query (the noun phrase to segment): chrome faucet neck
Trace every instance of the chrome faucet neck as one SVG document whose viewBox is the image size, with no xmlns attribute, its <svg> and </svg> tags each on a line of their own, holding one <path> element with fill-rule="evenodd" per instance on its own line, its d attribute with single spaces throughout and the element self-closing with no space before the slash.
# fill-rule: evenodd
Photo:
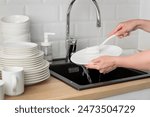
<svg viewBox="0 0 150 117">
<path fill-rule="evenodd" d="M 76 45 L 73 44 L 76 44 L 76 40 L 75 43 L 70 43 L 70 41 L 74 41 L 73 42 L 75 41 L 71 38 L 70 33 L 70 15 L 72 7 L 76 0 L 72 0 L 69 6 L 67 11 L 66 24 L 66 34 L 67 48 L 66 61 L 70 61 L 70 58 L 68 58 L 72 56 L 70 55 L 76 51 L 77 50 L 71 48 L 76 48 Z M 100 10 L 98 4 L 96 0 L 92 0 L 93 3 L 96 9 L 97 22 L 96 25 L 97 27 L 101 27 L 101 17 Z"/>
<path fill-rule="evenodd" d="M 97 18 L 97 22 L 96 26 L 99 27 L 101 27 L 101 17 L 100 10 L 98 4 L 99 3 L 95 0 L 92 0 L 93 4 L 95 5 Z"/>
<path fill-rule="evenodd" d="M 72 0 L 72 1 L 69 6 L 67 12 L 67 16 L 66 20 L 67 18 L 66 27 L 66 38 L 67 40 L 70 39 L 70 16 L 71 10 L 73 5 L 76 0 Z"/>
</svg>

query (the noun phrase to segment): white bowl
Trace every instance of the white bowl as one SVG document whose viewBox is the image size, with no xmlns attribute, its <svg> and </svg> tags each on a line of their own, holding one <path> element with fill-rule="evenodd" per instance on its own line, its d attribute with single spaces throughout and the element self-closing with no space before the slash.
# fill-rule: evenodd
<svg viewBox="0 0 150 117">
<path fill-rule="evenodd" d="M 25 23 L 29 21 L 29 17 L 24 15 L 12 15 L 8 16 L 1 18 L 1 21 L 7 23 L 14 24 L 15 23 L 16 24 Z"/>
<path fill-rule="evenodd" d="M 8 16 L 1 18 L 0 22 L 1 32 L 4 33 L 14 35 L 28 33 L 30 32 L 30 21 L 28 16 L 20 15 L 10 15 L 12 16 Z"/>
</svg>

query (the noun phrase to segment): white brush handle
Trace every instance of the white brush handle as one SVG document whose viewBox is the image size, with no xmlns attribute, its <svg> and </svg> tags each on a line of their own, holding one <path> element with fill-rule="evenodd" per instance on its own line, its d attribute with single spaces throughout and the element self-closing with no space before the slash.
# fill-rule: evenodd
<svg viewBox="0 0 150 117">
<path fill-rule="evenodd" d="M 117 36 L 115 35 L 113 35 L 111 36 L 106 39 L 99 45 L 100 47 L 106 43 L 106 42 L 115 37 Z"/>
</svg>

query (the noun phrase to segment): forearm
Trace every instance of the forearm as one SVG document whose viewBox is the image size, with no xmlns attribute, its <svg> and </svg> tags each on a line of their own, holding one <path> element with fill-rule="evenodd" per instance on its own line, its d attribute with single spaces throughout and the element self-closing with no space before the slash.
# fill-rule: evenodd
<svg viewBox="0 0 150 117">
<path fill-rule="evenodd" d="M 136 19 L 137 25 L 137 29 L 139 29 L 143 30 L 147 32 L 150 32 L 150 20 L 148 20 L 138 19 L 137 21 Z"/>
<path fill-rule="evenodd" d="M 146 52 L 142 52 L 134 55 L 128 56 L 117 57 L 116 59 L 116 63 L 117 67 L 121 67 L 130 68 L 142 70 L 150 70 L 150 51 L 144 51 Z"/>
</svg>

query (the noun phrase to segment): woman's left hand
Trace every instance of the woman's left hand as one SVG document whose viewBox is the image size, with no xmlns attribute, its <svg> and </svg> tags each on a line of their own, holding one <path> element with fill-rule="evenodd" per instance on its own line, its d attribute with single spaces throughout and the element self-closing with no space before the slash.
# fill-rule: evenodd
<svg viewBox="0 0 150 117">
<path fill-rule="evenodd" d="M 118 57 L 110 56 L 102 56 L 100 57 L 99 57 L 91 61 L 89 64 L 85 65 L 85 67 L 92 69 L 96 69 L 100 71 L 98 72 L 105 74 L 117 68 L 116 59 Z"/>
</svg>

